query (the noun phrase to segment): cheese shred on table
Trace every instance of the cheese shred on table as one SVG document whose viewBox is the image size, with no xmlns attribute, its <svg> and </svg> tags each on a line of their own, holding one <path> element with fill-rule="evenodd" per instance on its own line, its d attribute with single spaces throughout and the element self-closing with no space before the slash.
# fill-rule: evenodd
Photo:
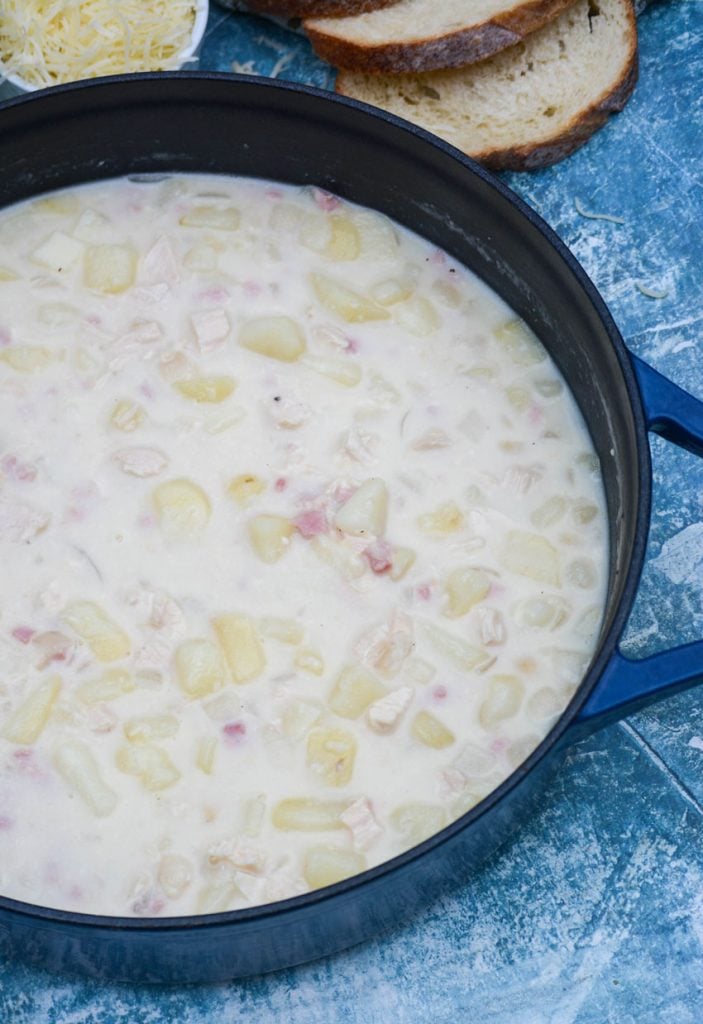
<svg viewBox="0 0 703 1024">
<path fill-rule="evenodd" d="M 76 80 L 124 72 L 166 70 L 178 68 L 189 45 L 195 17 L 194 0 L 79 0 L 3 0 L 0 15 L 0 76 L 17 75 L 33 86 L 43 87 Z"/>
</svg>

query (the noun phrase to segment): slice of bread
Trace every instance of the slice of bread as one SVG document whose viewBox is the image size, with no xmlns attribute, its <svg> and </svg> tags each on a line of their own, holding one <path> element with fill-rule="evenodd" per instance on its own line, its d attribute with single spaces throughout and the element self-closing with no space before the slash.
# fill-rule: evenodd
<svg viewBox="0 0 703 1024">
<path fill-rule="evenodd" d="M 402 0 L 389 8 L 342 19 L 316 18 L 306 20 L 303 26 L 319 56 L 338 67 L 373 73 L 391 73 L 414 72 L 461 66 L 482 60 L 518 42 L 527 35 L 539 29 L 572 4 L 573 0 L 440 0 Z"/>
<path fill-rule="evenodd" d="M 552 22 L 517 45 L 473 66 L 411 75 L 372 75 L 343 71 L 337 76 L 337 92 L 370 103 L 407 119 L 437 134 L 489 168 L 524 170 L 547 166 L 560 160 L 582 145 L 615 112 L 621 110 L 634 88 L 637 76 L 637 33 L 632 0 L 579 0 Z"/>
<path fill-rule="evenodd" d="M 287 17 L 309 18 L 322 17 L 336 18 L 352 16 L 390 6 L 400 1 L 398 0 L 247 0 L 246 7 L 254 12 Z"/>
</svg>

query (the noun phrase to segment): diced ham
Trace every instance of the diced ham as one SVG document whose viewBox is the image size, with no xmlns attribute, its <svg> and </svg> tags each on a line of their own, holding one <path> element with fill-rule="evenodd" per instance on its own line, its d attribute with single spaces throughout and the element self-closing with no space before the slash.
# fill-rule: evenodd
<svg viewBox="0 0 703 1024">
<path fill-rule="evenodd" d="M 113 459 L 124 473 L 141 478 L 151 477 L 159 474 L 169 465 L 168 457 L 158 449 L 145 447 L 135 447 L 133 448 L 123 449 L 113 454 Z"/>
<path fill-rule="evenodd" d="M 32 642 L 37 649 L 38 657 L 36 667 L 41 670 L 54 662 L 66 662 L 70 660 L 75 648 L 75 641 L 59 631 L 48 631 L 34 636 Z"/>
<path fill-rule="evenodd" d="M 196 344 L 201 353 L 206 354 L 222 346 L 230 331 L 230 323 L 223 308 L 217 308 L 196 313 L 191 316 L 191 321 L 196 337 Z"/>
<path fill-rule="evenodd" d="M 165 283 L 169 285 L 176 283 L 179 279 L 178 265 L 169 237 L 162 236 L 154 244 L 146 255 L 142 265 L 141 278 L 145 284 L 154 284 Z"/>
<path fill-rule="evenodd" d="M 5 475 L 16 482 L 30 482 L 35 480 L 37 475 L 37 469 L 35 465 L 25 462 L 21 462 L 15 455 L 5 455 L 0 462 L 0 468 Z"/>
<path fill-rule="evenodd" d="M 367 710 L 367 722 L 372 730 L 380 734 L 393 732 L 412 701 L 414 690 L 408 686 L 401 686 L 371 704 Z"/>
<path fill-rule="evenodd" d="M 47 528 L 50 518 L 48 513 L 31 505 L 8 498 L 0 498 L 0 541 L 15 543 L 29 543 Z"/>
<path fill-rule="evenodd" d="M 388 542 L 378 538 L 361 553 L 367 560 L 372 571 L 377 574 L 382 574 L 387 572 L 392 568 L 393 562 L 392 557 L 393 551 L 392 547 Z"/>
<path fill-rule="evenodd" d="M 383 829 L 379 825 L 375 818 L 369 801 L 362 797 L 353 802 L 339 817 L 351 832 L 354 849 L 358 851 L 365 851 L 377 841 L 383 833 Z"/>
<path fill-rule="evenodd" d="M 293 396 L 277 396 L 277 399 L 268 408 L 271 417 L 279 427 L 286 429 L 297 429 L 310 419 L 312 412 L 310 407 Z"/>
<path fill-rule="evenodd" d="M 15 627 L 11 632 L 12 636 L 21 643 L 27 645 L 35 634 L 35 630 L 29 627 L 23 626 Z"/>
<path fill-rule="evenodd" d="M 338 209 L 341 205 L 341 200 L 336 196 L 320 188 L 313 187 L 313 198 L 316 205 L 321 209 L 328 212 Z"/>
<path fill-rule="evenodd" d="M 306 539 L 314 537 L 328 532 L 329 526 L 325 512 L 318 509 L 311 509 L 301 513 L 293 519 L 293 524 L 301 535 Z"/>
<path fill-rule="evenodd" d="M 357 655 L 363 663 L 389 678 L 397 675 L 403 664 L 414 648 L 414 633 L 412 619 L 402 612 L 395 610 L 388 621 L 366 633 L 358 640 L 354 648 Z"/>
<path fill-rule="evenodd" d="M 479 627 L 479 633 L 482 644 L 487 645 L 496 645 L 504 643 L 507 635 L 504 618 L 501 612 L 494 608 L 482 606 L 476 609 Z"/>
</svg>

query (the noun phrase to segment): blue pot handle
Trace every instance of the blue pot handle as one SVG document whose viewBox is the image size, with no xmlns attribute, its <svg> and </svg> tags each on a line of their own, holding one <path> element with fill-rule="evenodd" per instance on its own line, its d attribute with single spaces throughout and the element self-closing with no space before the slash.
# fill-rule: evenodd
<svg viewBox="0 0 703 1024">
<path fill-rule="evenodd" d="M 703 641 L 698 641 L 637 660 L 631 659 L 616 650 L 573 725 L 579 730 L 589 731 L 632 713 L 641 707 L 703 681 Z M 703 403 L 676 385 L 636 356 L 631 357 L 642 397 L 648 429 L 694 454 L 703 456 Z"/>
</svg>

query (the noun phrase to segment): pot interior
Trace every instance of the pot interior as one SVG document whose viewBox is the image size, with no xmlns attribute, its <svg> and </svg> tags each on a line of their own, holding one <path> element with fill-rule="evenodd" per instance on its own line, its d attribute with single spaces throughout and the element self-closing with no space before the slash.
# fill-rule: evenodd
<svg viewBox="0 0 703 1024">
<path fill-rule="evenodd" d="M 135 76 L 55 89 L 37 99 L 10 103 L 2 113 L 2 145 L 0 149 L 0 203 L 5 205 L 45 191 L 92 180 L 129 174 L 179 171 L 237 174 L 323 187 L 357 203 L 377 209 L 441 247 L 484 279 L 532 328 L 543 341 L 573 391 L 590 430 L 601 461 L 610 521 L 610 581 L 603 636 L 613 624 L 621 625 L 631 602 L 644 544 L 649 495 L 649 466 L 637 392 L 625 348 L 601 301 L 564 248 L 559 251 L 531 211 L 512 202 L 483 172 L 467 172 L 467 163 L 442 143 L 429 147 L 424 133 L 384 116 L 370 116 L 359 103 L 331 101 L 313 90 L 224 75 Z"/>
</svg>

